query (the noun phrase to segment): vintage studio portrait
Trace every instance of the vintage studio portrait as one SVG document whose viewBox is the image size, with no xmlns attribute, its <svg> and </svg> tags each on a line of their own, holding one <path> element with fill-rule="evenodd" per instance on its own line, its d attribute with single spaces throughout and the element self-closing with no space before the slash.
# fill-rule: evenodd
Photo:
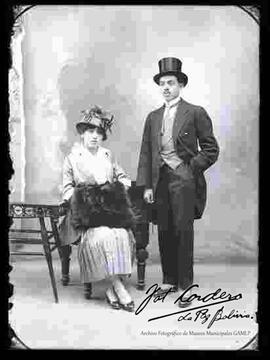
<svg viewBox="0 0 270 360">
<path fill-rule="evenodd" d="M 10 37 L 11 65 L 9 72 L 9 147 L 14 173 L 9 182 L 9 262 L 10 266 L 9 281 L 14 286 L 8 313 L 11 349 L 113 349 L 186 350 L 225 350 L 256 349 L 258 330 L 257 316 L 258 298 L 258 194 L 259 110 L 259 11 L 253 6 L 198 6 L 171 5 L 165 6 L 29 5 L 14 7 L 14 22 Z"/>
</svg>

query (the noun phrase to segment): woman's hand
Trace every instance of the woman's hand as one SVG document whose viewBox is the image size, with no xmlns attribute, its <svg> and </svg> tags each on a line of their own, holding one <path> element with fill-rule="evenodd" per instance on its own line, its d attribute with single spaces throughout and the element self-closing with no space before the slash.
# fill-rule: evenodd
<svg viewBox="0 0 270 360">
<path fill-rule="evenodd" d="M 124 186 L 125 189 L 128 193 L 128 191 L 130 187 L 131 186 L 125 185 Z"/>
<path fill-rule="evenodd" d="M 145 189 L 144 194 L 143 196 L 146 203 L 150 204 L 154 202 L 153 190 L 151 189 Z"/>
<path fill-rule="evenodd" d="M 68 210 L 70 206 L 70 202 L 67 200 L 65 200 L 59 204 L 59 212 L 60 216 L 62 216 L 66 215 L 67 211 Z"/>
</svg>

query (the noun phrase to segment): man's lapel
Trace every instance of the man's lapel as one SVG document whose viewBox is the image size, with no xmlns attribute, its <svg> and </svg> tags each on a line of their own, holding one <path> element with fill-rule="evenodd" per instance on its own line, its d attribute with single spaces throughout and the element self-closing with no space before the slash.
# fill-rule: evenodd
<svg viewBox="0 0 270 360">
<path fill-rule="evenodd" d="M 159 150 L 161 147 L 161 133 L 162 123 L 165 107 L 165 105 L 164 105 L 160 108 L 159 108 L 155 115 L 154 124 L 154 138 L 157 139 L 158 143 Z"/>
<path fill-rule="evenodd" d="M 181 100 L 177 108 L 177 109 L 173 126 L 173 140 L 176 141 L 177 137 L 187 118 L 188 108 L 187 104 L 182 98 Z"/>
<path fill-rule="evenodd" d="M 173 138 L 175 142 L 179 133 L 187 118 L 188 108 L 187 104 L 182 98 L 181 100 L 177 108 L 177 109 L 173 126 Z M 153 134 L 154 132 L 154 136 L 157 140 L 159 149 L 161 149 L 161 131 L 163 118 L 164 114 L 165 106 L 164 104 L 161 108 L 159 108 L 155 115 L 154 124 L 153 122 L 154 129 Z"/>
</svg>

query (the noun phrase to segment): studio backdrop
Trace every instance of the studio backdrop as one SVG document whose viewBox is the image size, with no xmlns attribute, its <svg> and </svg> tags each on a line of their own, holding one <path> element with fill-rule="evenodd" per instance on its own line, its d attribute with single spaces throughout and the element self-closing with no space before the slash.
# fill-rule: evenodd
<svg viewBox="0 0 270 360">
<path fill-rule="evenodd" d="M 79 140 L 76 134 L 75 125 L 81 110 L 92 104 L 100 105 L 115 114 L 115 124 L 105 145 L 111 149 L 131 178 L 135 181 L 144 122 L 147 114 L 162 104 L 162 99 L 153 77 L 158 71 L 158 60 L 163 57 L 171 56 L 180 58 L 183 63 L 182 70 L 189 76 L 189 82 L 183 93 L 184 100 L 205 107 L 213 122 L 214 132 L 220 146 L 220 156 L 218 162 L 206 172 L 208 187 L 208 197 L 206 210 L 203 219 L 195 222 L 195 257 L 197 261 L 221 260 L 256 261 L 258 242 L 258 140 L 259 118 L 259 26 L 246 12 L 236 6 L 54 6 L 34 6 L 22 15 L 20 30 L 14 36 L 12 43 L 13 66 L 10 71 L 11 111 L 10 123 L 11 153 L 15 174 L 10 184 L 12 191 L 10 201 L 57 204 L 61 201 L 62 161 L 74 142 Z M 154 232 L 150 245 L 150 260 L 158 259 L 157 239 Z"/>
</svg>

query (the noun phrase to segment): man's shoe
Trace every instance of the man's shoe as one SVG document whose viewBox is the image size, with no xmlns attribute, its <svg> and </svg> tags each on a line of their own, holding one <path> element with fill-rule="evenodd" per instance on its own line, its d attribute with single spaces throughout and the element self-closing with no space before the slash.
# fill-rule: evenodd
<svg viewBox="0 0 270 360">
<path fill-rule="evenodd" d="M 192 299 L 191 301 L 187 301 L 188 299 L 192 294 L 191 290 L 190 292 L 189 290 L 187 293 L 178 300 L 178 306 L 181 308 L 185 308 L 190 306 L 191 304 L 192 306 Z"/>
<path fill-rule="evenodd" d="M 188 302 L 185 302 L 181 300 L 178 301 L 178 306 L 181 308 L 185 308 L 190 306 L 191 304 L 192 306 L 192 301 Z"/>
<path fill-rule="evenodd" d="M 154 295 L 159 295 L 157 296 L 164 295 L 164 293 L 168 293 L 169 290 L 169 293 L 174 293 L 178 291 L 178 290 L 177 286 L 173 286 L 173 285 L 170 287 L 162 288 L 162 287 L 156 291 Z"/>
</svg>

